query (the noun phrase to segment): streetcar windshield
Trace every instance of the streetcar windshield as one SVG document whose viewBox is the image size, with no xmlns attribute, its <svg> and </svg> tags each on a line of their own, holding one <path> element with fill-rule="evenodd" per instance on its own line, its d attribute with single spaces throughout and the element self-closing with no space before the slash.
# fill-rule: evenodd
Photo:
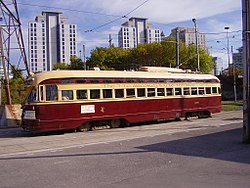
<svg viewBox="0 0 250 188">
<path fill-rule="evenodd" d="M 28 104 L 33 102 L 36 101 L 37 94 L 35 86 L 31 91 L 27 99 L 27 102 Z"/>
</svg>

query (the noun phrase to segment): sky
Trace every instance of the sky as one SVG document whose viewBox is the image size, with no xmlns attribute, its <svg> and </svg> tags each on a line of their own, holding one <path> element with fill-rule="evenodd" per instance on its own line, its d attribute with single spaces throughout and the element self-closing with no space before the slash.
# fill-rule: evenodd
<svg viewBox="0 0 250 188">
<path fill-rule="evenodd" d="M 118 36 L 118 32 L 122 23 L 126 22 L 131 17 L 140 17 L 147 18 L 152 24 L 154 29 L 159 29 L 169 36 L 172 29 L 178 26 L 185 27 L 195 27 L 191 19 L 195 18 L 199 32 L 206 33 L 207 41 L 207 45 L 211 55 L 223 58 L 225 69 L 227 64 L 227 40 L 225 26 L 229 26 L 228 35 L 229 44 L 233 47 L 235 53 L 237 49 L 242 46 L 242 19 L 241 0 L 153 0 L 45 0 L 41 1 L 17 0 L 25 40 L 27 43 L 27 29 L 29 21 L 34 21 L 35 17 L 42 14 L 40 13 L 46 10 L 62 12 L 64 16 L 68 17 L 68 22 L 72 24 L 77 24 L 78 30 L 78 50 L 81 50 L 83 45 L 85 45 L 87 58 L 91 51 L 97 47 L 109 47 L 108 38 L 110 33 L 112 37 L 112 43 L 117 47 Z"/>
</svg>

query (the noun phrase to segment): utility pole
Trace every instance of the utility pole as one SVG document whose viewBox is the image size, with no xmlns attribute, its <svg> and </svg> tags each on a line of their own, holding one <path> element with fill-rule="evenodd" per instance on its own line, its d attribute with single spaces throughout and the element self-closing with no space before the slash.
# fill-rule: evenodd
<svg viewBox="0 0 250 188">
<path fill-rule="evenodd" d="M 86 52 L 85 45 L 83 45 L 83 58 L 84 66 L 84 70 L 86 70 Z"/>
<path fill-rule="evenodd" d="M 233 78 L 234 92 L 234 102 L 237 102 L 237 94 L 236 81 L 236 77 L 235 66 L 235 62 L 232 62 L 232 64 L 233 68 L 232 66 L 233 72 Z M 233 55 L 233 46 L 231 46 L 231 52 Z"/>
<path fill-rule="evenodd" d="M 176 68 L 179 68 L 180 63 L 179 62 L 179 30 L 177 27 L 176 32 Z"/>
<path fill-rule="evenodd" d="M 244 79 L 243 100 L 244 98 L 243 105 L 243 143 L 250 143 L 250 64 L 250 15 L 249 11 L 250 7 L 250 3 L 249 0 L 242 0 L 242 12 L 243 34 L 243 55 Z"/>
</svg>

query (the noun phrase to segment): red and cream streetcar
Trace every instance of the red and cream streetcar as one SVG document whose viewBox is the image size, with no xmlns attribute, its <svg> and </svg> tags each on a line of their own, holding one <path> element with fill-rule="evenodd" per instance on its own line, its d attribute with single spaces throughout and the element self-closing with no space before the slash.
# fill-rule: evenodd
<svg viewBox="0 0 250 188">
<path fill-rule="evenodd" d="M 93 127 L 107 125 L 111 127 L 116 127 L 128 125 L 135 122 L 158 121 L 168 119 L 193 116 L 203 117 L 207 117 L 214 113 L 221 111 L 221 99 L 220 82 L 217 77 L 207 74 L 188 73 L 183 70 L 167 68 L 144 67 L 139 71 L 72 71 L 74 70 L 44 72 L 33 75 L 28 86 L 29 94 L 23 107 L 22 122 L 22 128 L 27 130 L 38 131 L 69 129 L 77 129 L 81 131 L 85 131 L 89 130 Z"/>
</svg>

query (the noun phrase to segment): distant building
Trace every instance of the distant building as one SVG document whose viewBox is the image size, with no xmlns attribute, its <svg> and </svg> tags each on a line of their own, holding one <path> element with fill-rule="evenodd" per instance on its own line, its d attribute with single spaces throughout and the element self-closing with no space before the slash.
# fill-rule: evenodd
<svg viewBox="0 0 250 188">
<path fill-rule="evenodd" d="M 172 28 L 170 36 L 174 36 L 176 38 L 177 29 L 179 32 L 179 37 L 185 44 L 187 46 L 194 44 L 195 46 L 196 42 L 195 28 L 181 27 L 177 27 L 173 29 Z M 206 44 L 206 38 L 205 34 L 201 33 L 198 30 L 197 33 L 197 43 L 200 48 L 207 49 Z"/>
<path fill-rule="evenodd" d="M 2 65 L 0 65 L 0 79 L 5 79 L 4 69 Z M 8 74 L 10 79 L 13 78 L 13 75 L 11 70 L 9 70 Z M 6 71 L 8 71 L 6 70 Z M 6 68 L 7 69 L 7 68 Z"/>
<path fill-rule="evenodd" d="M 232 54 L 233 58 L 233 63 L 235 66 L 236 67 L 243 69 L 243 47 L 239 47 L 241 48 L 237 49 L 238 51 L 239 52 L 235 53 Z"/>
<path fill-rule="evenodd" d="M 223 59 L 219 57 L 213 57 L 214 67 L 214 75 L 216 75 L 216 76 L 221 74 L 223 70 Z"/>
<path fill-rule="evenodd" d="M 67 18 L 63 16 L 61 12 L 43 11 L 41 16 L 37 16 L 34 22 L 30 22 L 28 26 L 28 43 L 29 49 L 30 69 L 32 72 L 47 71 L 51 71 L 54 65 L 58 63 L 62 63 L 69 64 L 70 62 L 70 57 L 77 54 L 77 44 L 76 40 L 77 36 L 77 26 L 74 24 L 67 24 Z"/>
<path fill-rule="evenodd" d="M 125 49 L 132 48 L 134 48 L 141 44 L 156 42 L 160 42 L 161 40 L 161 31 L 158 29 L 154 29 L 152 28 L 152 24 L 148 22 L 147 18 L 140 18 L 132 17 L 126 22 L 122 24 L 120 30 L 118 34 L 118 46 Z"/>
</svg>

